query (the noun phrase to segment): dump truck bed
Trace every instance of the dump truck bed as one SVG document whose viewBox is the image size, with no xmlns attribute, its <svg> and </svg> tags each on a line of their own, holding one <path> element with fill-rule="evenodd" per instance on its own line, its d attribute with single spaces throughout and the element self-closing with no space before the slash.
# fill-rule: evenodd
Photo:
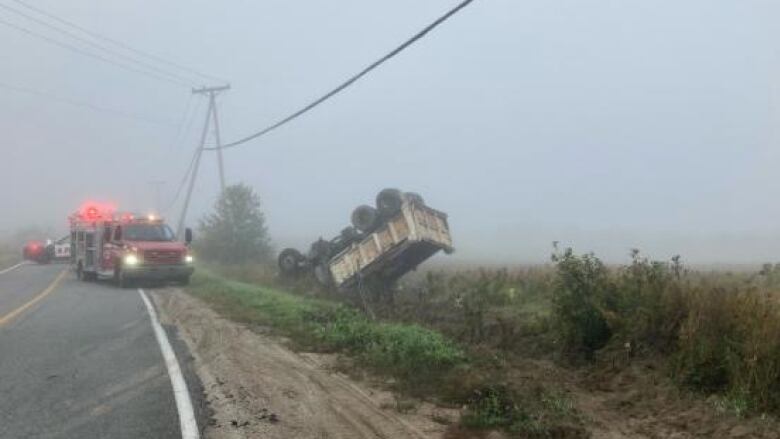
<svg viewBox="0 0 780 439">
<path fill-rule="evenodd" d="M 453 251 L 452 242 L 446 214 L 414 201 L 405 201 L 399 212 L 380 227 L 360 241 L 351 245 L 331 259 L 329 263 L 332 278 L 336 287 L 343 289 L 353 286 L 360 280 L 364 281 L 373 278 L 388 282 L 395 281 L 440 250 Z"/>
</svg>

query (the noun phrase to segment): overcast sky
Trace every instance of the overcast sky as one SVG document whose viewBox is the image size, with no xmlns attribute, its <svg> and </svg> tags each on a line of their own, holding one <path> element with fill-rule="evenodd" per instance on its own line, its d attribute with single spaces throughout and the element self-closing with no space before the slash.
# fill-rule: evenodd
<svg viewBox="0 0 780 439">
<path fill-rule="evenodd" d="M 329 238 L 347 224 L 352 207 L 370 202 L 383 186 L 421 192 L 429 204 L 449 213 L 458 258 L 523 262 L 545 261 L 553 240 L 615 260 L 625 259 L 630 247 L 640 247 L 659 259 L 679 254 L 691 262 L 753 262 L 780 259 L 780 2 L 769 0 L 608 1 L 479 0 L 417 44 L 351 88 L 304 117 L 266 137 L 225 153 L 227 181 L 248 183 L 261 195 L 276 246 L 303 245 L 321 235 Z M 192 98 L 189 88 L 154 80 L 43 42 L 0 23 L 2 67 L 0 71 L 0 200 L 3 209 L 0 230 L 8 231 L 30 223 L 65 228 L 66 215 L 87 198 L 111 200 L 134 210 L 153 209 L 156 203 L 153 181 L 163 179 L 162 208 L 170 201 L 196 144 L 206 108 L 204 97 Z M 25 0 L 32 5 L 143 50 L 197 70 L 229 79 L 233 89 L 219 98 L 223 140 L 230 141 L 289 114 L 374 60 L 454 5 L 456 0 L 331 1 L 233 0 L 213 1 Z M 192 225 L 213 204 L 218 188 L 215 156 L 205 154 L 188 223 Z M 6 89 L 4 85 L 27 88 L 141 116 L 143 120 L 72 106 Z M 0 8 L 0 19 L 65 41 L 65 37 Z M 177 145 L 177 127 L 190 101 L 189 114 L 195 118 Z M 12 0 L 0 0 L 0 4 L 22 8 Z M 181 202 L 165 213 L 178 215 Z"/>
</svg>

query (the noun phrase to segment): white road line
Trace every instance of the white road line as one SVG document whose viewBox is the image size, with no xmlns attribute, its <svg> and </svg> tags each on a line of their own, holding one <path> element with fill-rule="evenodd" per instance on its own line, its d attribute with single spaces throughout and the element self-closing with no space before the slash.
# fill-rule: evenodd
<svg viewBox="0 0 780 439">
<path fill-rule="evenodd" d="M 24 261 L 17 264 L 2 270 L 0 270 L 0 275 L 1 275 L 14 270 L 20 267 L 28 264 L 28 262 L 26 261 Z"/>
<path fill-rule="evenodd" d="M 138 291 L 145 304 L 150 317 L 152 326 L 163 356 L 173 389 L 176 404 L 179 416 L 180 424 L 182 435 L 182 439 L 199 439 L 199 433 L 190 397 L 187 386 L 174 352 L 171 346 L 164 330 L 158 320 L 156 312 L 148 297 L 143 290 L 139 288 Z"/>
</svg>

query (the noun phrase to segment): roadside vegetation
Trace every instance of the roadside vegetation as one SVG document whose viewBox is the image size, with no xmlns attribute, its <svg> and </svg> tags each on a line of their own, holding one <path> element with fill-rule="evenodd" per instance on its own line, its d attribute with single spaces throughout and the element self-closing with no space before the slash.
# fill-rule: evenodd
<svg viewBox="0 0 780 439">
<path fill-rule="evenodd" d="M 205 216 L 200 220 L 198 230 L 198 238 L 195 243 L 195 250 L 199 258 L 211 263 L 217 263 L 225 265 L 232 265 L 240 263 L 247 263 L 270 264 L 274 258 L 274 253 L 261 208 L 261 200 L 251 187 L 242 184 L 237 184 L 226 187 L 224 192 L 215 203 L 213 212 Z"/>
<path fill-rule="evenodd" d="M 614 372 L 635 362 L 646 362 L 680 388 L 712 401 L 713 409 L 740 417 L 780 414 L 780 311 L 777 294 L 780 288 L 780 265 L 767 265 L 757 273 L 700 272 L 686 268 L 678 256 L 668 261 L 650 261 L 634 250 L 627 265 L 609 267 L 592 254 L 579 255 L 568 249 L 555 252 L 550 265 L 514 269 L 425 272 L 366 304 L 360 296 L 345 296 L 317 290 L 307 283 L 286 284 L 273 277 L 273 270 L 246 265 L 214 268 L 225 277 L 245 282 L 229 281 L 215 274 L 198 275 L 192 292 L 241 321 L 272 325 L 296 340 L 304 347 L 345 353 L 357 359 L 357 364 L 394 377 L 409 388 L 441 401 L 466 406 L 461 423 L 467 428 L 498 429 L 524 437 L 581 436 L 583 420 L 569 394 L 552 380 L 542 376 L 535 382 L 517 381 L 511 371 L 523 359 L 547 361 L 573 371 L 605 368 Z"/>
<path fill-rule="evenodd" d="M 349 306 L 330 301 L 296 296 L 270 287 L 260 286 L 229 280 L 201 269 L 195 276 L 190 288 L 191 293 L 211 304 L 220 312 L 234 320 L 267 326 L 290 338 L 302 348 L 318 350 L 348 353 L 359 363 L 380 373 L 395 377 L 412 386 L 429 385 L 446 376 L 448 372 L 465 361 L 465 355 L 460 348 L 437 332 L 415 325 L 379 322 L 374 321 Z"/>
<path fill-rule="evenodd" d="M 462 429 L 498 429 L 520 437 L 586 437 L 587 416 L 579 411 L 572 390 L 580 378 L 564 382 L 553 371 L 558 369 L 580 375 L 614 376 L 636 364 L 644 364 L 643 372 L 667 381 L 681 392 L 706 398 L 713 411 L 741 417 L 780 415 L 780 265 L 767 264 L 758 272 L 695 271 L 684 266 L 679 256 L 666 261 L 652 261 L 633 250 L 626 265 L 608 266 L 595 255 L 554 248 L 550 264 L 510 269 L 469 269 L 416 272 L 394 288 L 347 294 L 318 290 L 314 281 L 281 281 L 266 256 L 238 264 L 225 263 L 218 258 L 202 258 L 212 262 L 194 277 L 190 292 L 234 320 L 270 328 L 288 337 L 301 349 L 342 353 L 356 365 L 389 378 L 398 391 L 463 408 Z"/>
</svg>

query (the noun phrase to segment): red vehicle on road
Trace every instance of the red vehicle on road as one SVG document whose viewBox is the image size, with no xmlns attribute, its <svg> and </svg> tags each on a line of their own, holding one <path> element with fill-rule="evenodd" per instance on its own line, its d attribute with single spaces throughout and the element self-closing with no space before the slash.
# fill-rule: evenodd
<svg viewBox="0 0 780 439">
<path fill-rule="evenodd" d="M 42 241 L 29 241 L 23 248 L 23 259 L 33 261 L 40 263 L 48 263 L 51 259 L 51 251 L 50 246 L 45 245 Z"/>
<path fill-rule="evenodd" d="M 112 279 L 121 287 L 125 287 L 135 280 L 175 281 L 186 285 L 194 271 L 193 257 L 189 249 L 192 235 L 191 229 L 186 229 L 184 242 L 179 242 L 174 233 L 164 220 L 153 215 L 139 216 L 127 213 L 118 213 L 111 207 L 95 204 L 87 204 L 70 217 L 71 243 L 71 264 L 80 280 Z"/>
</svg>

